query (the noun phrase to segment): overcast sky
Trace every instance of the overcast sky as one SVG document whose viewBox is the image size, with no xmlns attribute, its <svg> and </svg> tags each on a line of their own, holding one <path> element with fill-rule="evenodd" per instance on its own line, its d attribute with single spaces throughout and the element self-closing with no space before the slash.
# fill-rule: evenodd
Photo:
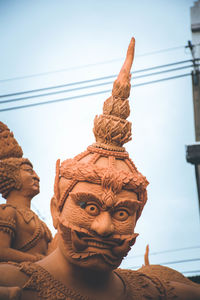
<svg viewBox="0 0 200 300">
<path fill-rule="evenodd" d="M 144 0 L 136 1 L 120 0 L 50 1 L 0 0 L 0 81 L 1 95 L 94 79 L 118 74 L 130 40 L 133 35 L 136 40 L 136 55 L 132 71 L 189 60 L 191 59 L 190 50 L 183 48 L 191 38 L 190 23 L 190 8 L 195 1 L 189 0 Z M 135 245 L 121 267 L 129 268 L 143 264 L 143 254 L 147 243 L 149 243 L 151 253 L 168 250 L 200 246 L 200 231 L 198 203 L 194 167 L 185 161 L 185 146 L 195 141 L 194 128 L 191 77 L 186 75 L 192 70 L 187 68 L 168 73 L 136 79 L 135 77 L 145 73 L 132 74 L 132 89 L 130 98 L 131 114 L 129 118 L 133 125 L 133 140 L 127 144 L 126 148 L 137 167 L 149 179 L 148 202 L 135 230 L 140 234 Z M 52 104 L 2 111 L 3 109 L 63 98 L 70 98 L 112 89 L 112 85 L 108 84 L 103 86 L 77 90 L 54 95 L 0 104 L 0 120 L 8 125 L 23 149 L 25 157 L 29 158 L 41 179 L 41 193 L 32 200 L 32 208 L 43 216 L 49 227 L 53 230 L 49 206 L 52 195 L 56 160 L 70 158 L 83 151 L 95 141 L 92 132 L 94 115 L 101 113 L 104 100 L 110 96 L 109 92 L 91 96 L 77 98 Z M 199 258 L 199 248 L 185 250 L 150 256 L 150 263 L 158 263 Z M 200 261 L 195 261 L 168 265 L 182 272 L 200 270 Z M 141 86 L 134 85 L 167 77 L 178 76 L 182 73 L 183 77 Z M 35 94 L 23 94 L 9 98 L 1 98 L 0 101 L 33 95 Z M 80 84 L 66 87 L 62 90 L 84 87 Z M 89 82 L 88 85 L 107 82 L 105 80 Z M 170 66 L 170 69 L 186 66 L 186 64 Z M 51 93 L 56 90 L 46 90 Z"/>
</svg>

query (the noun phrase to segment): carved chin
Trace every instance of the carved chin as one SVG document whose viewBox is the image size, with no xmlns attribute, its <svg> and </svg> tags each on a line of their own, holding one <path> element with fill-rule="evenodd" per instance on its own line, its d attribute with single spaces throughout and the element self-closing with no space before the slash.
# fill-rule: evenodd
<svg viewBox="0 0 200 300">
<path fill-rule="evenodd" d="M 105 263 L 111 268 L 116 268 L 120 265 L 123 258 L 127 255 L 131 248 L 131 247 L 135 242 L 138 234 L 133 234 L 131 237 L 124 239 L 117 238 L 108 240 L 100 239 L 82 232 L 76 231 L 78 230 L 73 230 L 67 227 L 60 223 L 59 230 L 63 241 L 63 245 L 66 253 L 68 257 L 70 257 L 80 263 L 84 263 L 84 262 L 88 264 L 90 259 L 95 257 L 95 263 L 98 258 Z"/>
</svg>

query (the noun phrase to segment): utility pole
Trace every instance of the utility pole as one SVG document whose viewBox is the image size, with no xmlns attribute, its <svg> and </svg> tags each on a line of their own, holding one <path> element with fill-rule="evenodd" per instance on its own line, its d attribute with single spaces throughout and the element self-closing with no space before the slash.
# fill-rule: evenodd
<svg viewBox="0 0 200 300">
<path fill-rule="evenodd" d="M 191 20 L 192 42 L 188 40 L 188 48 L 190 48 L 193 60 L 192 82 L 193 94 L 194 117 L 195 129 L 195 138 L 196 142 L 192 145 L 188 145 L 187 148 L 186 158 L 188 162 L 192 163 L 195 167 L 195 171 L 197 186 L 198 195 L 199 203 L 199 210 L 200 208 L 200 72 L 199 68 L 200 56 L 200 0 L 193 3 L 195 4 L 191 8 Z"/>
</svg>

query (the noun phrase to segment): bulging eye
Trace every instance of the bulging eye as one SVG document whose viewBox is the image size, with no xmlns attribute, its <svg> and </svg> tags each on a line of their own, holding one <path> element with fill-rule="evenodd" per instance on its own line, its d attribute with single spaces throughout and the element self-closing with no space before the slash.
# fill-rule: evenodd
<svg viewBox="0 0 200 300">
<path fill-rule="evenodd" d="M 86 212 L 91 215 L 93 216 L 97 216 L 99 213 L 99 208 L 94 204 L 88 204 L 85 208 Z"/>
<path fill-rule="evenodd" d="M 116 220 L 120 221 L 124 221 L 129 217 L 129 213 L 125 210 L 122 209 L 120 210 L 115 211 L 114 215 L 113 216 Z"/>
</svg>

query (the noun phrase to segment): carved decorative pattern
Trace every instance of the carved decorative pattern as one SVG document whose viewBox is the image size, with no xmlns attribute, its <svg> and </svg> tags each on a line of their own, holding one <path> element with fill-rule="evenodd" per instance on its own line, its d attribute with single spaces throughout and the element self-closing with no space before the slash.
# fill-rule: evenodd
<svg viewBox="0 0 200 300">
<path fill-rule="evenodd" d="M 147 198 L 146 189 L 148 182 L 142 174 L 138 172 L 136 168 L 134 169 L 131 163 L 131 168 L 132 172 L 129 172 L 112 168 L 104 168 L 91 163 L 84 163 L 80 161 L 76 161 L 75 159 L 69 159 L 64 161 L 61 165 L 60 170 L 60 176 L 70 180 L 62 197 L 59 201 L 58 207 L 61 210 L 69 193 L 73 188 L 77 182 L 85 181 L 102 185 L 104 189 L 109 189 L 111 188 L 114 193 L 119 193 L 122 188 L 134 190 L 138 195 L 139 200 L 142 204 L 140 207 L 140 213 L 139 211 L 138 216 L 140 215 Z"/>
<path fill-rule="evenodd" d="M 119 98 L 109 97 L 104 103 L 103 110 L 103 114 L 108 115 L 112 115 L 123 119 L 127 119 L 127 118 L 130 114 L 130 109 L 129 102 L 126 98 L 126 100 Z"/>
<path fill-rule="evenodd" d="M 55 279 L 54 278 L 54 277 L 43 268 L 41 266 L 34 264 L 30 262 L 24 262 L 19 265 L 22 272 L 29 276 L 29 280 L 27 281 L 23 287 L 24 290 L 32 290 L 37 291 L 37 294 L 39 298 L 51 300 L 63 300 L 67 299 L 72 300 L 72 299 L 81 300 L 92 300 L 92 299 L 86 296 L 84 296 L 80 295 L 77 291 L 71 289 L 65 286 L 59 281 Z"/>
<path fill-rule="evenodd" d="M 13 133 L 12 132 L 11 133 L 9 129 L 4 123 L 0 122 L 0 159 L 6 159 L 4 158 L 14 157 L 19 158 L 23 156 L 23 152 L 21 148 L 14 137 Z"/>
<path fill-rule="evenodd" d="M 124 74 L 121 77 L 120 75 L 122 74 L 119 74 L 118 78 L 114 81 L 112 93 L 112 96 L 115 98 L 124 100 L 128 98 L 130 94 L 131 85 L 130 82 L 130 76 L 129 71 L 125 70 Z M 126 72 L 128 73 L 125 74 L 125 72 Z"/>
<path fill-rule="evenodd" d="M 18 250 L 23 251 L 25 252 L 34 247 L 43 236 L 43 231 L 45 234 L 47 242 L 50 242 L 52 238 L 50 231 L 44 222 L 41 221 L 34 212 L 30 210 L 28 211 L 29 216 L 27 216 L 27 211 L 27 209 L 17 209 L 23 217 L 25 221 L 27 221 L 27 217 L 30 221 L 33 217 L 35 224 L 35 230 L 30 239 L 25 242 L 24 244 L 17 248 Z"/>
<path fill-rule="evenodd" d="M 69 193 L 73 188 L 76 185 L 77 181 L 78 180 L 73 179 L 75 180 L 70 181 L 67 186 L 65 190 L 65 191 L 60 199 L 58 199 L 58 209 L 61 211 L 64 205 L 66 199 Z"/>
<path fill-rule="evenodd" d="M 74 158 L 78 161 L 85 157 L 90 153 L 86 150 L 86 151 L 83 152 L 75 156 Z"/>
<path fill-rule="evenodd" d="M 131 123 L 126 120 L 120 118 L 115 116 L 107 115 L 99 115 L 101 116 L 96 116 L 94 120 L 94 127 L 93 131 L 96 139 L 97 144 L 98 143 L 111 145 L 114 150 L 113 146 L 119 147 L 131 140 Z"/>
<path fill-rule="evenodd" d="M 51 241 L 52 240 L 52 236 L 50 231 L 45 223 L 41 221 L 35 213 L 31 210 L 27 208 L 26 209 L 20 208 L 18 208 L 12 205 L 8 204 L 2 204 L 0 208 L 4 209 L 7 207 L 11 207 L 15 209 L 15 211 L 21 215 L 23 219 L 27 224 L 33 219 L 34 219 L 35 226 L 35 230 L 28 240 L 27 240 L 21 245 L 15 248 L 16 249 L 25 252 L 34 247 L 43 236 L 45 235 L 47 243 Z M 17 219 L 12 218 L 8 217 L 6 220 L 1 218 L 0 221 L 0 230 L 1 230 L 10 234 L 13 239 L 14 239 L 17 228 Z"/>
<path fill-rule="evenodd" d="M 14 218 L 8 217 L 6 220 L 2 219 L 0 219 L 0 231 L 2 231 L 8 233 L 11 237 L 12 238 L 16 237 L 15 236 L 16 230 L 16 222 Z"/>
<path fill-rule="evenodd" d="M 95 298 L 91 298 L 87 296 L 81 294 L 77 291 L 70 288 L 66 286 L 61 282 L 57 280 L 47 271 L 39 265 L 34 263 L 28 262 L 24 262 L 20 264 L 13 264 L 18 267 L 19 267 L 20 271 L 27 275 L 28 279 L 24 285 L 22 290 L 26 291 L 28 290 L 37 292 L 37 296 L 39 299 L 58 300 L 95 300 Z M 164 281 L 159 279 L 158 276 L 147 276 L 149 275 L 138 271 L 116 269 L 115 273 L 121 281 L 124 287 L 123 295 L 116 299 L 122 299 L 126 300 L 137 299 L 147 299 L 151 300 L 155 299 L 176 299 L 175 293 L 168 283 Z M 156 290 L 153 295 L 151 293 L 153 286 Z"/>
<path fill-rule="evenodd" d="M 97 146 L 99 145 L 93 144 L 92 146 L 88 146 L 87 150 L 93 153 L 98 153 L 102 155 L 100 156 L 104 156 L 107 157 L 111 155 L 117 158 L 122 158 L 120 159 L 128 158 L 129 156 L 128 152 L 124 152 L 125 150 L 125 148 L 121 147 L 122 150 L 122 148 L 124 149 L 123 152 L 119 151 L 120 152 L 116 151 L 112 151 L 112 152 L 109 150 L 103 149 L 100 147 Z"/>
</svg>

